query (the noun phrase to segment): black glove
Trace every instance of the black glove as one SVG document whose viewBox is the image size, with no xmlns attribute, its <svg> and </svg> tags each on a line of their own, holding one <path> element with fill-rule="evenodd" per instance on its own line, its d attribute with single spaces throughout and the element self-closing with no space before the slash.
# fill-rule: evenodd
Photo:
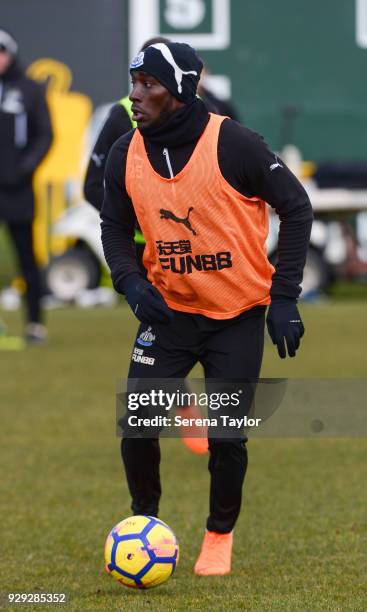
<svg viewBox="0 0 367 612">
<path fill-rule="evenodd" d="M 149 282 L 138 275 L 134 274 L 125 278 L 123 290 L 127 301 L 135 315 L 141 322 L 150 324 L 155 323 L 168 323 L 173 319 L 173 314 L 167 305 L 159 291 Z"/>
<path fill-rule="evenodd" d="M 294 357 L 300 344 L 300 339 L 304 334 L 304 327 L 297 307 L 296 298 L 279 297 L 273 299 L 269 307 L 266 320 L 268 331 L 273 343 L 277 345 L 279 356 L 285 358 L 286 354 L 285 341 L 286 343 L 289 357 Z"/>
</svg>

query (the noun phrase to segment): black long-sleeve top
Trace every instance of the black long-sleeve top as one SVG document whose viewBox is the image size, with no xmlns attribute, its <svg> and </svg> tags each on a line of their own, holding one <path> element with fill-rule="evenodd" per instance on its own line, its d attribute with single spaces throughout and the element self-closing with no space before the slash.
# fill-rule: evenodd
<svg viewBox="0 0 367 612">
<path fill-rule="evenodd" d="M 15 60 L 0 78 L 0 220 L 12 222 L 29 222 L 33 217 L 34 204 L 32 186 L 32 176 L 50 148 L 52 140 L 52 130 L 50 118 L 44 87 L 26 76 L 23 70 Z"/>
<path fill-rule="evenodd" d="M 305 262 L 313 217 L 311 205 L 307 193 L 297 179 L 278 157 L 270 150 L 260 136 L 231 119 L 225 119 L 221 125 L 218 142 L 218 160 L 221 173 L 231 186 L 246 197 L 259 197 L 269 203 L 280 217 L 278 260 L 271 287 L 271 296 L 284 296 L 295 298 L 299 296 L 303 270 Z M 133 239 L 136 220 L 133 204 L 127 193 L 125 185 L 125 173 L 127 152 L 135 130 L 131 131 L 118 139 L 112 148 L 107 161 L 105 175 L 105 195 L 101 214 L 102 240 L 105 256 L 111 270 L 112 280 L 117 291 L 123 293 L 124 281 L 128 275 L 139 272 Z M 153 167 L 162 177 L 169 178 L 170 174 L 163 151 L 165 146 L 144 137 L 145 146 L 149 160 Z M 178 146 L 167 146 L 174 175 L 180 172 L 191 156 L 198 140 L 198 138 Z"/>
<path fill-rule="evenodd" d="M 101 211 L 104 194 L 103 182 L 106 163 L 110 149 L 117 139 L 132 129 L 132 122 L 124 106 L 120 103 L 116 103 L 111 108 L 108 116 L 99 134 L 93 149 L 88 165 L 84 183 L 84 194 L 87 201 L 91 204 L 99 211 Z M 218 113 L 227 109 L 227 105 L 221 101 L 219 101 L 209 92 L 205 91 L 205 96 L 203 96 L 203 100 L 208 111 Z M 232 108 L 228 107 L 232 113 Z"/>
<path fill-rule="evenodd" d="M 112 107 L 94 146 L 87 169 L 84 185 L 84 194 L 87 201 L 91 204 L 99 211 L 101 210 L 104 196 L 104 189 L 103 184 L 106 161 L 110 150 L 112 146 L 118 138 L 131 130 L 132 126 L 131 121 L 126 110 L 120 103 L 116 103 Z"/>
</svg>

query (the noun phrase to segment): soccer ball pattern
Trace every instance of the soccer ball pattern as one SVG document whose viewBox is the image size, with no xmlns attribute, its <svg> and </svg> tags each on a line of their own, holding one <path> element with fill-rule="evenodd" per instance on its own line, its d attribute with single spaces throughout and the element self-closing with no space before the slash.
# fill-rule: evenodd
<svg viewBox="0 0 367 612">
<path fill-rule="evenodd" d="M 179 546 L 174 533 L 164 522 L 156 518 L 147 516 L 133 516 L 125 519 L 117 524 L 108 535 L 105 545 L 105 557 L 106 571 L 123 585 L 134 588 L 148 588 L 156 586 L 166 581 L 172 575 L 178 562 L 179 554 Z"/>
</svg>

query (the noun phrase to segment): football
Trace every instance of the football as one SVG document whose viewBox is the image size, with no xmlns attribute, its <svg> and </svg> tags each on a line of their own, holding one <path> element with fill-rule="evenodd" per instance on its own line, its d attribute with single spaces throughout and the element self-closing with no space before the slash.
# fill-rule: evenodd
<svg viewBox="0 0 367 612">
<path fill-rule="evenodd" d="M 179 546 L 175 534 L 167 524 L 157 518 L 146 516 L 132 516 L 121 521 L 113 528 L 107 537 L 105 545 L 105 567 L 107 572 L 119 582 L 127 587 L 138 588 L 151 588 L 163 583 L 172 575 L 177 565 L 179 557 Z"/>
</svg>

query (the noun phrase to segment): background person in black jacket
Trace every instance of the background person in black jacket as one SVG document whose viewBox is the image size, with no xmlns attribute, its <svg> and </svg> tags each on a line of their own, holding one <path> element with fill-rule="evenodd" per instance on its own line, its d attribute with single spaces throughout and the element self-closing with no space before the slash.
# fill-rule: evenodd
<svg viewBox="0 0 367 612">
<path fill-rule="evenodd" d="M 33 174 L 49 149 L 52 141 L 52 133 L 49 113 L 42 86 L 29 79 L 19 65 L 17 57 L 18 45 L 13 36 L 0 28 L 0 204 L 0 222 L 6 223 L 15 246 L 23 276 L 26 282 L 27 322 L 26 337 L 29 342 L 42 342 L 46 336 L 46 330 L 43 325 L 40 305 L 41 291 L 40 279 L 34 255 L 32 236 L 32 225 L 34 214 L 34 197 L 32 185 Z"/>
<path fill-rule="evenodd" d="M 209 112 L 213 112 L 217 114 L 227 116 L 231 119 L 236 121 L 240 121 L 237 111 L 233 104 L 230 100 L 219 99 L 213 92 L 206 88 L 206 83 L 209 73 L 208 69 L 204 66 L 201 75 L 197 91 L 200 97 L 204 102 Z"/>
</svg>

